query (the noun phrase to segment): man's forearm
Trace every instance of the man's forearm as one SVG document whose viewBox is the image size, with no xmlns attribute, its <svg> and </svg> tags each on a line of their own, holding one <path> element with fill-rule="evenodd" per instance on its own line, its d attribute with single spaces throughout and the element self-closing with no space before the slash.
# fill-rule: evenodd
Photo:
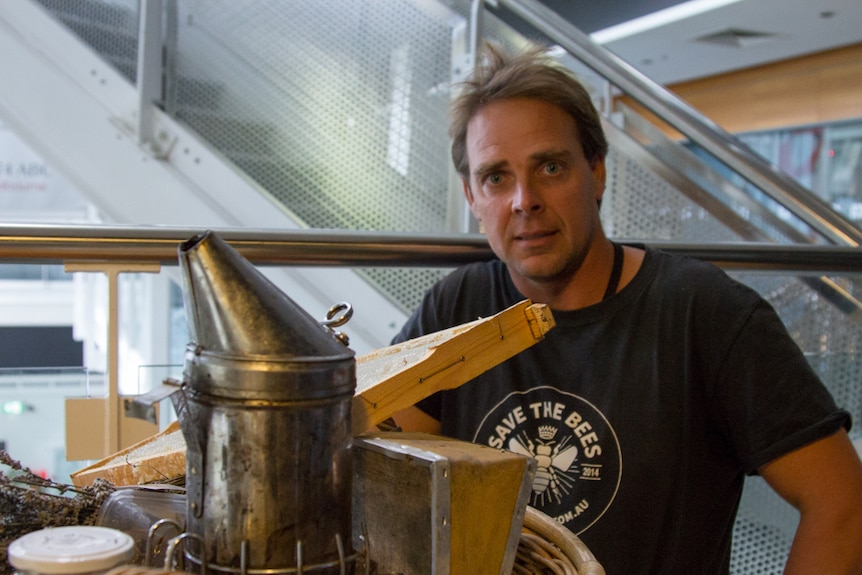
<svg viewBox="0 0 862 575">
<path fill-rule="evenodd" d="M 845 507 L 843 513 L 831 515 L 823 510 L 814 510 L 808 513 L 803 512 L 784 571 L 785 575 L 810 575 L 815 573 L 826 575 L 862 575 L 862 510 Z"/>
</svg>

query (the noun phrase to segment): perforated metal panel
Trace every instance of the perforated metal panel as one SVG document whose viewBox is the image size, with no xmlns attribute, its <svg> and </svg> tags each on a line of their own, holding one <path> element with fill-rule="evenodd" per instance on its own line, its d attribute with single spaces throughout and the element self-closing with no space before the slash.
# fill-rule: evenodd
<svg viewBox="0 0 862 575">
<path fill-rule="evenodd" d="M 790 509 L 783 501 L 774 499 L 774 493 L 762 479 L 754 478 L 746 481 L 744 496 L 733 530 L 733 542 L 730 566 L 730 573 L 738 575 L 781 575 L 788 556 L 788 551 L 792 542 L 792 528 L 789 532 L 786 525 L 775 525 L 775 518 L 783 515 L 783 511 Z M 790 517 L 787 522 L 795 526 L 796 518 Z"/>
<path fill-rule="evenodd" d="M 703 208 L 690 200 L 677 189 L 659 176 L 635 162 L 618 151 L 612 149 L 607 156 L 607 190 L 604 197 L 601 210 L 603 224 L 610 237 L 681 241 L 696 243 L 700 241 L 740 241 L 740 236 L 718 221 Z"/>
<path fill-rule="evenodd" d="M 460 19 L 445 7 L 426 2 L 348 2 L 331 0 L 320 2 L 216 3 L 204 1 L 180 2 L 176 51 L 176 117 L 198 131 L 303 224 L 309 227 L 420 232 L 446 230 L 449 177 L 445 114 L 448 107 L 453 26 Z M 406 310 L 414 307 L 425 288 L 442 275 L 440 270 L 367 270 L 367 278 Z"/>
<path fill-rule="evenodd" d="M 138 43 L 138 0 L 36 0 L 79 36 L 86 43 L 92 47 L 133 83 L 136 78 Z"/>
<path fill-rule="evenodd" d="M 177 41 L 177 118 L 197 130 L 307 226 L 323 228 L 424 231 L 441 230 L 446 220 L 447 154 L 445 117 L 450 76 L 451 12 L 411 2 L 327 2 L 180 2 Z"/>
</svg>

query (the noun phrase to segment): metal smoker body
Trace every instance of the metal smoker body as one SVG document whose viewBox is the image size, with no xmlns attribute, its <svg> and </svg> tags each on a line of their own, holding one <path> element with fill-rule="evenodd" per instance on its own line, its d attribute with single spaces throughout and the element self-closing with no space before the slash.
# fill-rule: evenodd
<svg viewBox="0 0 862 575">
<path fill-rule="evenodd" d="M 236 573 L 257 571 L 339 573 L 344 560 L 344 547 L 351 544 L 351 486 L 352 476 L 350 407 L 355 387 L 355 361 L 353 352 L 297 305 L 230 246 L 210 231 L 180 245 L 179 255 L 184 281 L 184 303 L 192 341 L 186 348 L 184 391 L 175 402 L 187 447 L 187 530 L 203 542 L 199 554 L 191 544 L 187 553 L 194 561 L 205 561 L 208 569 Z"/>
</svg>

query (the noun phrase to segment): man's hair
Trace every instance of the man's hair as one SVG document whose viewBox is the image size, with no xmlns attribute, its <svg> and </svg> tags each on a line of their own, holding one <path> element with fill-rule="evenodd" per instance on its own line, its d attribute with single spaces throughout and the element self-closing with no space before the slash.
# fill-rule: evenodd
<svg viewBox="0 0 862 575">
<path fill-rule="evenodd" d="M 469 79 L 460 84 L 461 91 L 450 106 L 450 123 L 449 134 L 452 141 L 451 151 L 453 162 L 459 174 L 469 180 L 469 168 L 466 147 L 467 125 L 481 108 L 493 102 L 516 98 L 529 98 L 543 101 L 557 106 L 570 115 L 575 121 L 583 151 L 590 164 L 606 156 L 608 147 L 599 115 L 586 89 L 572 73 L 550 57 L 545 48 L 537 46 L 515 55 L 511 55 L 498 45 L 486 42 L 476 68 Z"/>
</svg>

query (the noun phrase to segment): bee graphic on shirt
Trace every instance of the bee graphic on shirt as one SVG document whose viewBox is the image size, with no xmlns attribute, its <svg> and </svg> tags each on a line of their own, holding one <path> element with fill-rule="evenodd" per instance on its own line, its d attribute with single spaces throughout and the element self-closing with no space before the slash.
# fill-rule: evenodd
<svg viewBox="0 0 862 575">
<path fill-rule="evenodd" d="M 558 429 L 552 426 L 540 426 L 538 430 L 540 436 L 534 442 L 523 432 L 520 437 L 513 437 L 509 442 L 509 449 L 514 452 L 534 458 L 537 463 L 537 467 L 532 484 L 534 496 L 534 503 L 541 505 L 552 499 L 557 503 L 561 502 L 563 496 L 568 495 L 575 482 L 576 470 L 571 469 L 577 458 L 578 450 L 576 446 L 568 445 L 571 438 L 567 437 L 558 443 L 553 441 Z"/>
</svg>

